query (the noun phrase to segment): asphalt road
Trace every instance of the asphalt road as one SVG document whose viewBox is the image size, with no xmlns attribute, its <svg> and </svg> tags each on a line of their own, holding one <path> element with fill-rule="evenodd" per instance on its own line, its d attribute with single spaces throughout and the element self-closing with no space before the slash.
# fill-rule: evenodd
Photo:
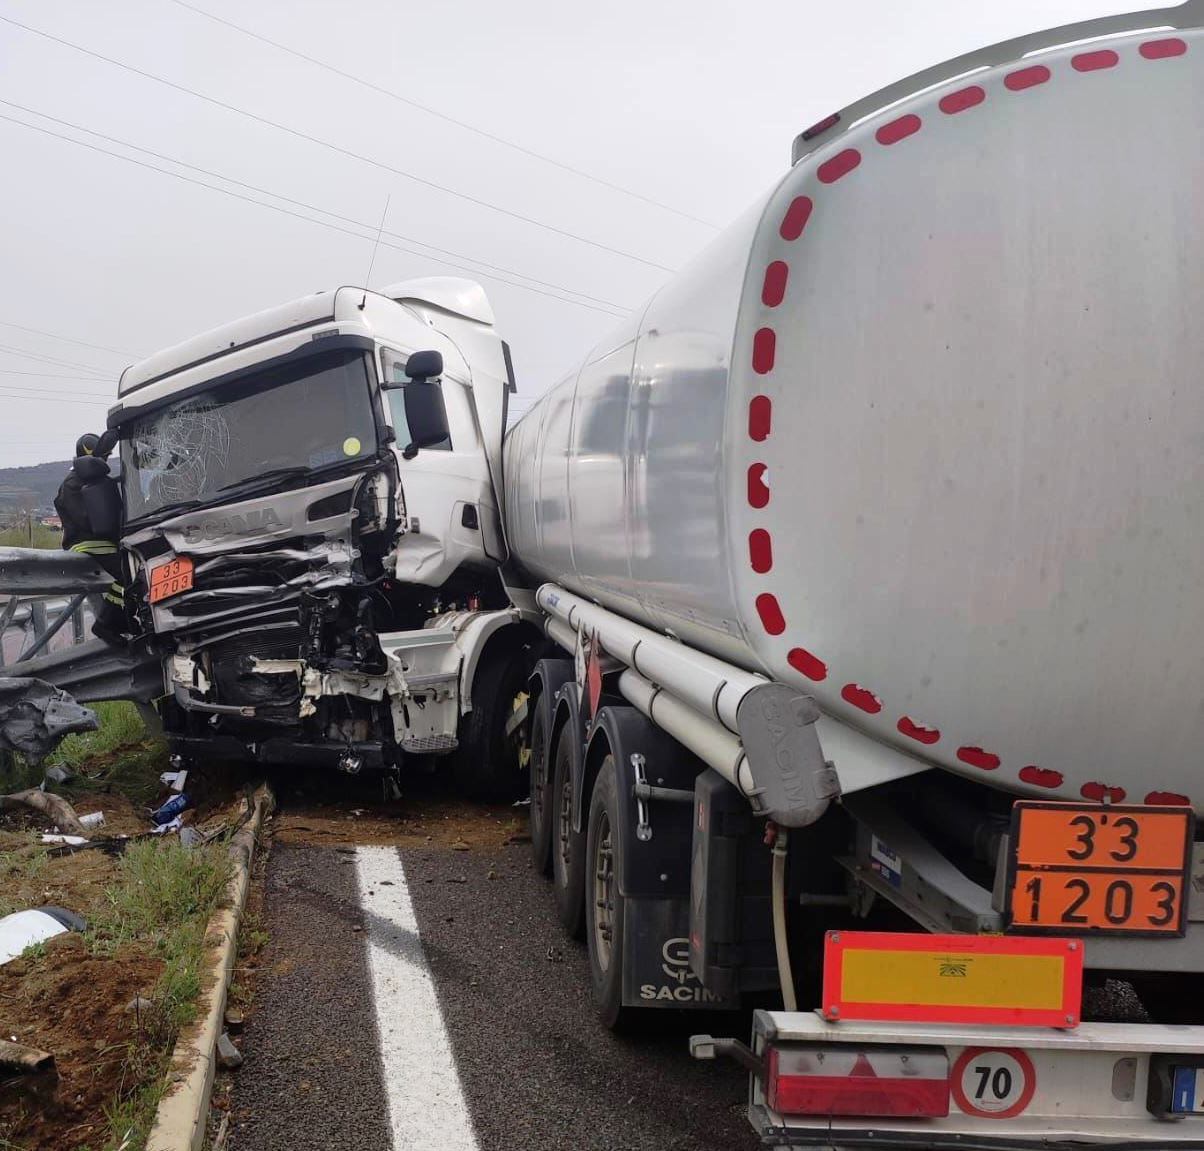
<svg viewBox="0 0 1204 1151">
<path fill-rule="evenodd" d="M 382 846 L 359 848 L 275 844 L 268 861 L 263 919 L 271 938 L 259 961 L 255 1004 L 240 1042 L 246 1059 L 232 1090 L 230 1146 L 238 1151 L 290 1148 L 354 1148 L 361 1151 L 428 1147 L 498 1149 L 745 1149 L 759 1146 L 742 1114 L 747 1077 L 732 1064 L 697 1064 L 686 1054 L 686 1035 L 716 1023 L 658 1014 L 648 1034 L 618 1039 L 593 1018 L 584 948 L 565 937 L 556 920 L 551 890 L 532 870 L 527 844 L 461 850 Z"/>
</svg>

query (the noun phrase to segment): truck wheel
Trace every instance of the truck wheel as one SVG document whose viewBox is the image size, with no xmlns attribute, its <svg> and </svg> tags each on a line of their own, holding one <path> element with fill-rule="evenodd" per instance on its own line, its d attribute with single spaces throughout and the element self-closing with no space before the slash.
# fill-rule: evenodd
<svg viewBox="0 0 1204 1151">
<path fill-rule="evenodd" d="M 622 1030 L 632 1013 L 622 1007 L 622 982 L 624 901 L 618 886 L 621 846 L 616 770 L 613 756 L 607 755 L 603 762 L 593 789 L 588 822 L 586 857 L 586 935 L 595 1008 L 603 1024 L 613 1030 Z"/>
<path fill-rule="evenodd" d="M 542 693 L 535 702 L 531 724 L 529 769 L 530 783 L 529 825 L 535 866 L 538 872 L 546 875 L 550 867 L 550 857 L 555 821 L 555 806 L 552 798 L 550 732 L 550 704 Z"/>
<path fill-rule="evenodd" d="M 472 711 L 461 719 L 458 748 L 453 757 L 452 774 L 457 788 L 472 798 L 487 801 L 498 801 L 517 798 L 522 785 L 520 729 L 515 729 L 507 736 L 505 727 L 513 714 L 514 701 L 525 688 L 526 672 L 523 651 L 510 648 L 493 651 L 478 669 L 472 687 Z"/>
<path fill-rule="evenodd" d="M 572 739 L 576 736 L 567 723 L 561 730 L 556 746 L 550 791 L 551 805 L 549 824 L 552 830 L 551 845 L 553 884 L 558 914 L 562 925 L 571 937 L 579 940 L 584 934 L 585 910 L 586 834 L 572 829 L 573 780 L 572 775 Z"/>
</svg>

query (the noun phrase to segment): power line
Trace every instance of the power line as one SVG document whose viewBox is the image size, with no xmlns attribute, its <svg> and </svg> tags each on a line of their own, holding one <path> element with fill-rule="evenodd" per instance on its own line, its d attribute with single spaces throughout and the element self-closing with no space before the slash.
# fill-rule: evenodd
<svg viewBox="0 0 1204 1151">
<path fill-rule="evenodd" d="M 341 77 L 374 92 L 406 105 L 476 135 L 589 181 L 706 227 L 718 230 L 719 225 L 559 160 L 455 117 L 317 58 L 233 22 L 183 0 L 170 0 L 176 5 Z"/>
<path fill-rule="evenodd" d="M 31 124 L 7 115 L 0 114 L 0 119 L 92 151 L 97 152 L 172 178 L 217 192 L 245 202 L 362 240 L 372 240 L 370 236 L 295 212 L 279 205 L 267 203 L 177 172 L 171 171 L 81 140 L 77 140 L 35 124 Z M 396 244 L 381 240 L 382 246 L 426 259 L 435 263 L 507 284 L 518 289 L 546 296 L 570 304 L 619 318 L 625 313 L 587 303 L 471 268 Z M 325 210 L 312 208 L 321 212 Z"/>
<path fill-rule="evenodd" d="M 117 402 L 116 394 L 110 399 L 102 399 L 80 393 L 42 391 L 20 392 L 0 385 L 0 395 L 12 398 L 31 400 L 53 400 L 58 403 L 65 399 L 77 402 L 110 407 Z"/>
<path fill-rule="evenodd" d="M 0 320 L 0 325 L 17 329 L 23 331 L 48 337 L 59 341 L 104 351 L 123 356 L 139 356 L 139 354 L 125 350 L 92 343 L 85 341 L 36 328 L 25 326 L 9 321 Z"/>
<path fill-rule="evenodd" d="M 88 377 L 82 377 L 74 375 L 37 372 L 6 368 L 0 370 L 0 374 L 25 376 L 43 379 L 50 379 L 74 381 L 80 383 L 105 382 L 98 378 Z"/>
<path fill-rule="evenodd" d="M 244 189 L 340 220 L 346 223 L 375 232 L 376 226 L 274 191 L 241 181 L 219 172 L 183 161 L 173 156 L 144 147 L 0 97 L 0 104 L 145 155 L 200 173 Z M 441 254 L 468 261 L 475 265 L 516 276 L 524 280 L 618 310 L 619 315 L 625 315 L 630 310 L 629 306 L 585 293 L 558 283 L 541 280 L 511 268 L 490 263 L 475 257 L 429 244 L 410 236 L 385 229 L 379 234 L 415 244 Z M 430 258 L 427 254 L 400 248 L 413 254 Z"/>
<path fill-rule="evenodd" d="M 210 104 L 358 161 L 517 220 L 661 271 L 672 272 L 672 268 L 627 251 L 558 227 L 437 183 L 339 145 L 207 95 L 186 86 L 110 57 L 0 14 L 0 21 L 93 58 L 186 94 Z"/>
<path fill-rule="evenodd" d="M 106 379 L 105 370 L 94 365 L 51 357 L 16 347 L 0 344 L 0 351 L 59 366 L 71 367 L 96 373 L 96 379 Z"/>
</svg>

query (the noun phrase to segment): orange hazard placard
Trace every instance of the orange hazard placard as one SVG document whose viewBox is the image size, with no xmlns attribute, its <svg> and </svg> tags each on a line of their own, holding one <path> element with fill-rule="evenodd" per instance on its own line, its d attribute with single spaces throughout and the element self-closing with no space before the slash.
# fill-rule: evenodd
<svg viewBox="0 0 1204 1151">
<path fill-rule="evenodd" d="M 186 557 L 179 557 L 149 569 L 149 600 L 152 604 L 191 589 L 193 585 L 193 561 Z"/>
<path fill-rule="evenodd" d="M 825 946 L 822 1014 L 832 1020 L 849 1019 L 1067 1027 L 1077 1026 L 1080 1013 L 1084 946 L 1081 941 L 1065 939 L 838 931 L 827 934 Z"/>
<path fill-rule="evenodd" d="M 1014 804 L 1007 915 L 1008 931 L 1019 933 L 1056 933 L 1060 935 L 1118 934 L 1154 936 L 1183 936 L 1186 926 L 1188 874 L 1195 818 L 1190 808 L 1062 804 L 1022 801 Z"/>
</svg>

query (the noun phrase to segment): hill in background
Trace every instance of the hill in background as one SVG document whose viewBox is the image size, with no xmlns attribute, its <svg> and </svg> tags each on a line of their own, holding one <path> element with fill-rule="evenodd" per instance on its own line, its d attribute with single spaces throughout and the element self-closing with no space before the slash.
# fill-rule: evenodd
<svg viewBox="0 0 1204 1151">
<path fill-rule="evenodd" d="M 28 508 L 32 510 L 50 510 L 59 486 L 71 466 L 71 460 L 64 460 L 20 467 L 0 468 L 0 509 L 11 510 Z"/>
</svg>

